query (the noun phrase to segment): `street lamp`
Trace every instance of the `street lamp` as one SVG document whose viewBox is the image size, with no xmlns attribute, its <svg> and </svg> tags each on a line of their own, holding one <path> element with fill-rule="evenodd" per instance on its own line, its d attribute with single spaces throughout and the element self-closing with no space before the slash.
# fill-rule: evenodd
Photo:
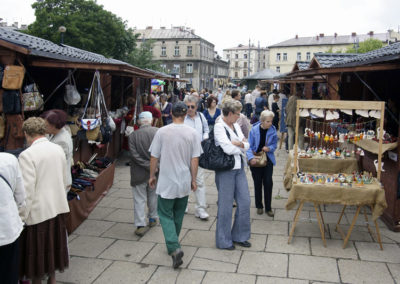
<svg viewBox="0 0 400 284">
<path fill-rule="evenodd" d="M 64 34 L 66 31 L 67 30 L 65 26 L 60 26 L 58 29 L 59 33 L 60 31 L 61 37 L 60 44 L 64 44 Z"/>
</svg>

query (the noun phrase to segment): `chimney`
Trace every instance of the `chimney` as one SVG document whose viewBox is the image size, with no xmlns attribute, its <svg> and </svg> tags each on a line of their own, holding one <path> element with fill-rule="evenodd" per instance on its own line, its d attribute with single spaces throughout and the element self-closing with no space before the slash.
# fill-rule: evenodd
<svg viewBox="0 0 400 284">
<path fill-rule="evenodd" d="M 148 26 L 147 25 L 146 30 L 152 30 L 152 26 Z"/>
<path fill-rule="evenodd" d="M 372 32 L 371 30 L 368 34 L 371 36 L 375 35 L 374 34 L 373 30 Z"/>
<path fill-rule="evenodd" d="M 14 22 L 12 25 L 12 27 L 18 28 L 18 22 Z"/>
<path fill-rule="evenodd" d="M 319 35 L 321 38 L 324 37 L 324 33 L 320 33 L 320 35 Z"/>
<path fill-rule="evenodd" d="M 296 39 L 298 39 L 298 35 L 296 33 L 295 38 Z"/>
<path fill-rule="evenodd" d="M 356 32 L 352 32 L 351 36 L 354 37 L 356 36 Z"/>
<path fill-rule="evenodd" d="M 335 39 L 337 37 L 337 33 L 335 31 L 334 35 Z"/>
<path fill-rule="evenodd" d="M 163 26 L 161 27 L 160 28 L 160 29 L 165 30 L 167 28 Z"/>
</svg>

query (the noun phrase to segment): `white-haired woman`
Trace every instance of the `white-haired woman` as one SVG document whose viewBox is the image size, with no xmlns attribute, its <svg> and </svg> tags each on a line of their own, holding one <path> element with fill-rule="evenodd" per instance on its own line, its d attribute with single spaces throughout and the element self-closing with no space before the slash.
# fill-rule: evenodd
<svg viewBox="0 0 400 284">
<path fill-rule="evenodd" d="M 245 247 L 249 247 L 252 245 L 248 241 L 250 237 L 250 198 L 247 180 L 244 168 L 246 162 L 244 156 L 245 152 L 249 148 L 249 144 L 243 134 L 240 127 L 236 122 L 240 116 L 242 106 L 240 102 L 232 99 L 223 102 L 221 106 L 223 117 L 215 124 L 214 131 L 215 143 L 220 146 L 226 154 L 234 156 L 235 162 L 233 169 L 224 171 L 216 171 L 215 176 L 215 180 L 218 191 L 218 206 L 216 236 L 216 246 L 221 249 L 226 249 L 231 250 L 235 249 L 235 244 Z M 235 199 L 237 206 L 235 214 L 233 226 L 232 225 L 232 204 Z"/>
<path fill-rule="evenodd" d="M 249 135 L 249 141 L 250 147 L 247 151 L 247 156 L 250 166 L 254 183 L 255 197 L 255 203 L 257 210 L 257 214 L 263 214 L 264 209 L 268 216 L 273 217 L 274 213 L 271 207 L 272 194 L 273 180 L 272 182 L 273 167 L 276 163 L 274 152 L 276 150 L 278 138 L 276 129 L 272 124 L 274 113 L 268 110 L 263 110 L 260 115 L 260 121 L 253 125 Z M 267 165 L 264 167 L 254 167 L 256 161 L 254 158 L 254 154 L 262 151 L 266 152 L 267 158 Z M 262 189 L 264 186 L 264 207 L 262 200 Z"/>
</svg>

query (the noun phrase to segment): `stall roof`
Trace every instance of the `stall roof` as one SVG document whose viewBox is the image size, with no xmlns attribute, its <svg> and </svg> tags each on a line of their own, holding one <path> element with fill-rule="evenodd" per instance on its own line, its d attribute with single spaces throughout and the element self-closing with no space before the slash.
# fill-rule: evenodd
<svg viewBox="0 0 400 284">
<path fill-rule="evenodd" d="M 66 45 L 56 44 L 48 40 L 19 32 L 13 28 L 5 27 L 0 27 L 0 46 L 8 48 L 24 54 L 28 56 L 32 56 L 30 64 L 34 66 L 55 68 L 59 67 L 64 68 L 71 68 L 94 69 L 113 71 L 118 72 L 125 75 L 130 74 L 147 78 L 166 78 L 166 74 L 162 76 L 157 72 L 139 68 L 122 61 L 106 57 L 102 55 Z"/>
<path fill-rule="evenodd" d="M 368 64 L 379 63 L 388 61 L 399 60 L 400 58 L 400 41 L 395 43 L 391 44 L 379 49 L 375 50 L 365 53 L 357 55 L 337 63 L 331 67 L 348 67 L 364 65 Z"/>
<path fill-rule="evenodd" d="M 327 53 L 317 52 L 319 53 L 314 53 L 314 56 L 309 66 L 309 68 L 328 68 L 343 61 L 347 59 L 350 59 L 357 56 L 357 54 L 349 53 Z"/>
<path fill-rule="evenodd" d="M 310 62 L 308 61 L 296 61 L 296 62 L 293 68 L 292 67 L 292 72 L 300 70 L 304 70 L 308 68 L 309 68 Z"/>
</svg>

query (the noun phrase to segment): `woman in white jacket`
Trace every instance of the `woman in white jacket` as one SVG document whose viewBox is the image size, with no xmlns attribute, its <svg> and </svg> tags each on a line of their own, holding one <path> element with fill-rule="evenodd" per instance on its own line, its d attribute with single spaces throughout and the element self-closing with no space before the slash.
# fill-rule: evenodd
<svg viewBox="0 0 400 284">
<path fill-rule="evenodd" d="M 246 151 L 250 146 L 243 134 L 240 127 L 236 122 L 240 116 L 242 106 L 240 102 L 230 99 L 223 102 L 221 106 L 223 117 L 214 127 L 214 136 L 217 147 L 219 144 L 226 154 L 234 156 L 235 162 L 233 169 L 224 171 L 216 171 L 215 176 L 215 180 L 218 191 L 218 206 L 216 236 L 216 246 L 221 249 L 226 249 L 231 250 L 235 249 L 234 243 L 244 247 L 249 247 L 252 245 L 248 241 L 250 238 L 250 198 L 247 180 L 244 168 L 246 162 L 245 155 Z M 234 222 L 232 227 L 232 204 L 235 199 L 237 206 Z"/>
<path fill-rule="evenodd" d="M 55 274 L 56 269 L 62 271 L 68 266 L 69 262 L 67 243 L 66 220 L 66 214 L 69 210 L 66 194 L 67 186 L 67 178 L 66 173 L 67 163 L 64 152 L 60 146 L 51 142 L 45 137 L 46 129 L 46 123 L 42 118 L 32 117 L 24 122 L 22 129 L 29 147 L 19 155 L 19 161 L 23 177 L 26 194 L 26 205 L 20 216 L 26 224 L 21 236 L 21 258 L 20 275 L 32 279 L 32 284 L 41 283 L 42 276 L 49 275 L 48 283 L 56 283 Z"/>
<path fill-rule="evenodd" d="M 5 283 L 18 283 L 19 251 L 19 237 L 23 229 L 23 223 L 19 215 L 19 210 L 25 206 L 25 191 L 21 173 L 17 158 L 11 154 L 5 153 L 0 153 L 0 239 L 0 282 Z"/>
</svg>

